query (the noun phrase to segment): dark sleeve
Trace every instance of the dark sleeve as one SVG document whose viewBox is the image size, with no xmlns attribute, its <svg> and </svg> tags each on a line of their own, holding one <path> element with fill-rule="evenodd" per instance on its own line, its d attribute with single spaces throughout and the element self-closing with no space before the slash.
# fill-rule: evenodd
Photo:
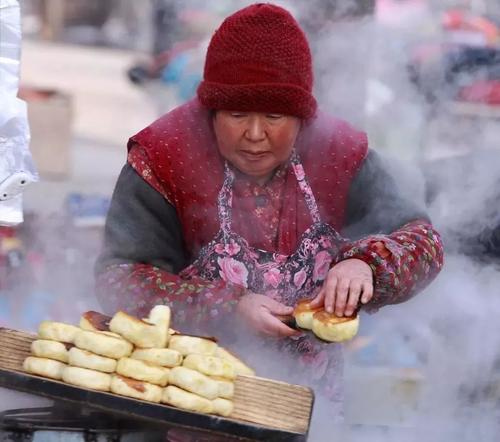
<svg viewBox="0 0 500 442">
<path fill-rule="evenodd" d="M 106 220 L 103 249 L 96 266 L 97 272 L 113 264 L 138 263 L 149 264 L 173 273 L 178 273 L 186 264 L 186 255 L 184 249 L 181 226 L 174 207 L 158 192 L 145 181 L 138 174 L 128 163 L 123 168 L 118 179 L 112 198 L 110 208 Z"/>
<path fill-rule="evenodd" d="M 415 202 L 403 197 L 396 184 L 394 179 L 383 165 L 380 155 L 374 151 L 370 150 L 360 170 L 352 182 L 348 196 L 346 220 L 344 235 L 350 238 L 359 238 L 368 234 L 389 234 L 409 222 L 420 219 L 429 220 L 425 210 Z"/>
</svg>

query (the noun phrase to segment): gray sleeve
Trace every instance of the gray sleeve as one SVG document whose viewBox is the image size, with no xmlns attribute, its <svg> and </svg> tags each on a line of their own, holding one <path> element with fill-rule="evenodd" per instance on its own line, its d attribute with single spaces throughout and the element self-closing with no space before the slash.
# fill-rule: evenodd
<svg viewBox="0 0 500 442">
<path fill-rule="evenodd" d="M 108 265 L 126 263 L 142 263 L 154 265 L 170 272 L 177 273 L 186 265 L 186 257 L 181 226 L 175 208 L 158 192 L 145 181 L 138 174 L 128 163 L 123 168 L 117 181 L 107 216 L 104 235 L 103 250 L 96 263 L 96 273 L 101 273 Z"/>
<path fill-rule="evenodd" d="M 360 170 L 352 182 L 348 196 L 346 219 L 345 227 L 343 233 L 348 238 L 357 239 L 370 234 L 389 234 L 408 222 L 419 219 L 429 219 L 421 204 L 406 197 L 399 191 L 397 183 L 383 165 L 381 157 L 374 151 L 370 150 Z"/>
</svg>

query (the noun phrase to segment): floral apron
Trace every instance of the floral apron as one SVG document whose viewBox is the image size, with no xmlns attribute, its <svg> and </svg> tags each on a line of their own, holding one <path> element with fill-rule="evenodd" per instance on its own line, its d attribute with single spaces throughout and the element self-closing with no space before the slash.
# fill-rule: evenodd
<svg viewBox="0 0 500 442">
<path fill-rule="evenodd" d="M 298 155 L 294 152 L 291 157 L 290 162 L 312 218 L 312 225 L 304 232 L 294 253 L 288 256 L 250 247 L 247 241 L 231 230 L 232 189 L 236 174 L 226 162 L 224 181 L 218 197 L 218 210 L 221 227 L 216 237 L 201 250 L 198 258 L 191 265 L 181 272 L 180 276 L 188 279 L 195 276 L 210 280 L 222 279 L 229 283 L 240 285 L 255 293 L 266 295 L 288 306 L 294 306 L 300 299 L 312 297 L 321 286 L 344 241 L 331 225 L 322 222 L 316 201 L 307 180 Z M 293 374 L 289 374 L 288 378 L 307 383 L 319 394 L 331 401 L 331 410 L 336 417 L 340 417 L 343 397 L 341 385 L 342 367 L 341 345 L 321 342 L 309 333 L 298 337 L 286 338 L 265 338 L 266 347 L 294 356 Z"/>
</svg>

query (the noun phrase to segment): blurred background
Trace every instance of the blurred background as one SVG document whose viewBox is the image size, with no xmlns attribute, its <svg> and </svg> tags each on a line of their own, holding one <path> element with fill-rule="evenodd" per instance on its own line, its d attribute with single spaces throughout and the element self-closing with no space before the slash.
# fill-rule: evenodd
<svg viewBox="0 0 500 442">
<path fill-rule="evenodd" d="M 500 310 L 500 63 L 500 2 L 496 0 L 323 0 L 291 1 L 274 2 L 288 8 L 306 30 L 312 47 L 315 66 L 315 94 L 323 110 L 344 118 L 368 132 L 371 147 L 394 159 L 388 163 L 404 192 L 425 204 L 445 242 L 447 254 L 446 268 L 431 288 L 404 305 L 387 308 L 375 315 L 363 317 L 361 335 L 347 346 L 346 383 L 347 440 L 393 441 L 497 441 L 500 428 L 500 328 L 495 324 Z M 16 227 L 0 227 L 0 325 L 34 331 L 41 320 L 48 318 L 76 323 L 82 311 L 99 308 L 93 295 L 93 264 L 99 251 L 105 216 L 116 178 L 126 159 L 126 140 L 166 112 L 194 96 L 201 75 L 208 40 L 223 18 L 251 1 L 85 0 L 25 0 L 21 2 L 23 39 L 19 96 L 28 103 L 32 155 L 41 180 L 24 190 L 24 223 Z M 311 441 L 322 431 L 321 416 L 316 416 Z"/>
</svg>

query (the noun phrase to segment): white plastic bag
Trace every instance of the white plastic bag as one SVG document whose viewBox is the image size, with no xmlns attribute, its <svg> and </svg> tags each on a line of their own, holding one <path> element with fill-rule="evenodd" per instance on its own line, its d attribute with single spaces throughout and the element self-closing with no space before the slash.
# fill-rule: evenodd
<svg viewBox="0 0 500 442">
<path fill-rule="evenodd" d="M 38 179 L 29 149 L 29 140 L 30 136 L 27 115 L 26 103 L 17 98 L 19 82 L 19 73 L 21 42 L 21 29 L 20 6 L 18 0 L 0 0 L 0 142 L 0 225 L 14 225 L 22 222 L 22 190 L 30 183 Z"/>
</svg>

